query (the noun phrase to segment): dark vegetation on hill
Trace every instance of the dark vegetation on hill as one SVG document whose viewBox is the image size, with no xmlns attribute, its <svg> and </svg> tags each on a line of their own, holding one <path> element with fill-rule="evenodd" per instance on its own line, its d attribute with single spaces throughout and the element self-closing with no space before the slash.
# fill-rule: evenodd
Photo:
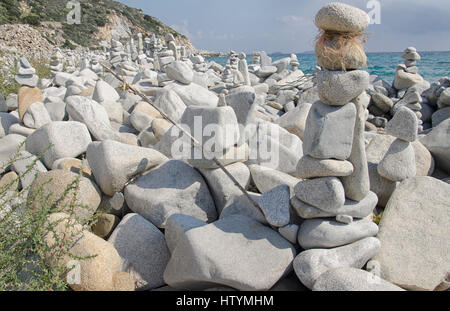
<svg viewBox="0 0 450 311">
<path fill-rule="evenodd" d="M 99 27 L 103 27 L 108 24 L 110 16 L 115 15 L 125 18 L 133 24 L 133 26 L 148 34 L 153 33 L 160 35 L 171 33 L 176 37 L 186 38 L 154 17 L 144 14 L 141 9 L 132 8 L 118 2 L 110 0 L 80 0 L 82 16 L 81 24 L 70 25 L 66 23 L 66 17 L 70 10 L 66 8 L 68 0 L 26 0 L 22 1 L 10 0 L 0 0 L 0 25 L 4 24 L 23 23 L 38 27 L 44 22 L 62 22 L 63 36 L 66 40 L 67 47 L 72 47 L 71 42 L 87 47 L 97 45 L 99 40 L 94 37 L 99 32 Z"/>
</svg>

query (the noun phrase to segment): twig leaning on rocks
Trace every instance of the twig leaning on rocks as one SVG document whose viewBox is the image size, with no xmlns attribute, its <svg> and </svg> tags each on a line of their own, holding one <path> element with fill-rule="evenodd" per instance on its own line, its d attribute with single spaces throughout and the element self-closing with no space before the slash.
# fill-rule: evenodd
<svg viewBox="0 0 450 311">
<path fill-rule="evenodd" d="M 130 85 L 121 77 L 110 68 L 102 63 L 100 63 L 105 70 L 109 72 L 120 81 L 121 81 L 125 89 L 130 91 L 136 95 L 140 97 L 154 108 L 167 120 L 175 126 L 186 135 L 188 136 L 196 148 L 202 150 L 203 147 L 201 143 L 199 142 L 191 135 L 179 125 L 163 111 L 160 108 L 153 104 L 151 100 L 144 94 Z M 219 166 L 219 167 L 233 182 L 248 199 L 260 212 L 264 214 L 261 208 L 258 203 L 253 199 L 245 189 L 223 165 L 215 156 L 212 160 Z M 140 176 L 136 176 L 127 183 L 130 184 Z"/>
</svg>

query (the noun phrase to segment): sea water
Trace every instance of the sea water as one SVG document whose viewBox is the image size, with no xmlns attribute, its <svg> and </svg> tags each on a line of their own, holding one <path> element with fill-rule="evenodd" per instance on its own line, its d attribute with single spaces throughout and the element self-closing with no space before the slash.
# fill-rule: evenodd
<svg viewBox="0 0 450 311">
<path fill-rule="evenodd" d="M 422 58 L 417 65 L 419 68 L 419 72 L 424 78 L 426 80 L 432 83 L 437 81 L 444 76 L 450 76 L 450 51 L 446 52 L 419 52 Z M 390 84 L 393 82 L 397 65 L 403 63 L 402 55 L 403 53 L 392 52 L 390 53 L 367 53 L 367 57 L 368 57 L 366 70 L 373 75 L 377 75 Z M 305 73 L 313 73 L 316 65 L 316 60 L 314 54 L 311 53 L 297 54 L 300 64 L 299 68 Z M 208 58 L 208 60 L 216 62 L 224 66 L 229 58 L 227 57 L 216 57 L 214 58 Z M 273 61 L 290 56 L 290 54 L 275 54 L 273 55 L 269 55 Z M 247 55 L 247 61 L 250 65 L 252 56 L 251 55 Z"/>
</svg>

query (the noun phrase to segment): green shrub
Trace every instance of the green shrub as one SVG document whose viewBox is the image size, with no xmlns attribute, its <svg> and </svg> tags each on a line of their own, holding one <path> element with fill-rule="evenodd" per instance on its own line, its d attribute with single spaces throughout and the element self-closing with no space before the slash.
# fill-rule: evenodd
<svg viewBox="0 0 450 311">
<path fill-rule="evenodd" d="M 70 249 L 80 236 L 81 231 L 68 230 L 63 235 L 54 229 L 61 223 L 48 223 L 48 216 L 53 213 L 62 212 L 66 213 L 70 219 L 78 222 L 85 228 L 91 227 L 97 220 L 96 216 L 86 220 L 78 219 L 73 211 L 80 208 L 87 208 L 76 204 L 76 196 L 79 191 L 80 175 L 67 187 L 63 195 L 54 204 L 44 189 L 47 183 L 42 184 L 37 190 L 31 190 L 32 185 L 21 191 L 13 188 L 14 184 L 18 183 L 23 176 L 30 174 L 37 161 L 48 149 L 41 153 L 39 157 L 35 158 L 24 173 L 19 175 L 15 180 L 0 188 L 0 291 L 13 291 L 17 290 L 36 291 L 59 291 L 68 289 L 69 285 L 66 277 L 71 268 L 62 263 L 67 258 L 80 261 L 95 257 L 95 254 L 81 258 L 71 254 Z M 9 165 L 22 158 L 19 150 L 6 165 L 0 169 L 0 176 Z M 54 238 L 54 243 L 50 243 L 45 239 L 50 236 Z M 63 206 L 58 202 L 70 202 Z M 32 207 L 38 202 L 38 209 Z M 31 195 L 26 195 L 29 191 L 33 191 Z"/>
<path fill-rule="evenodd" d="M 28 15 L 23 17 L 21 20 L 23 21 L 21 22 L 34 26 L 39 26 L 40 24 L 40 17 L 37 15 L 32 13 Z"/>
<path fill-rule="evenodd" d="M 63 45 L 62 44 L 62 48 L 67 48 L 73 50 L 77 47 L 76 46 L 70 42 L 70 41 L 66 39 Z"/>
</svg>

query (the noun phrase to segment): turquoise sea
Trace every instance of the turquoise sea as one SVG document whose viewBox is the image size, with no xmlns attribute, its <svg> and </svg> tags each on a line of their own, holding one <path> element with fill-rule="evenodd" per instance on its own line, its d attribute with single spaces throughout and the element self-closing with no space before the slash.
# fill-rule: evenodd
<svg viewBox="0 0 450 311">
<path fill-rule="evenodd" d="M 418 52 L 423 57 L 418 63 L 420 74 L 428 81 L 432 83 L 437 81 L 444 76 L 450 76 L 450 51 L 446 52 Z M 377 75 L 390 84 L 393 82 L 395 71 L 397 65 L 403 63 L 401 56 L 404 53 L 367 53 L 368 59 L 368 70 L 370 74 Z M 300 69 L 306 73 L 313 73 L 316 63 L 314 54 L 303 54 L 297 54 L 300 64 Z M 219 57 L 215 58 L 208 58 L 222 65 L 225 65 L 228 59 L 227 57 Z M 274 61 L 288 56 L 289 58 L 290 54 L 273 54 L 275 55 L 270 55 Z M 247 60 L 250 65 L 252 56 L 248 55 Z"/>
</svg>

